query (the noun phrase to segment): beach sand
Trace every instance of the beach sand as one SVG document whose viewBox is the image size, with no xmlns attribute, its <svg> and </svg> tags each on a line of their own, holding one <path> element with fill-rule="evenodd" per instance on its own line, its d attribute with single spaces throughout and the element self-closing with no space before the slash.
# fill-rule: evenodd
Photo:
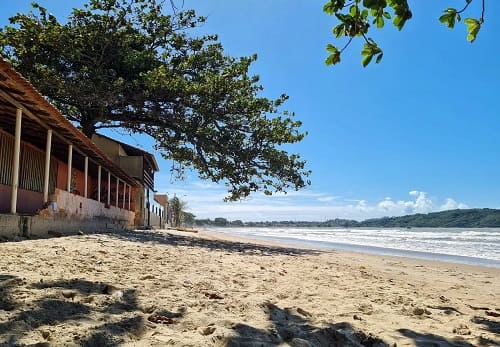
<svg viewBox="0 0 500 347">
<path fill-rule="evenodd" d="M 5 243 L 0 243 L 0 346 L 65 346 L 366 346 L 500 346 L 500 269 L 347 252 L 304 249 L 204 232 L 196 234 L 170 231 L 131 232 L 95 234 Z"/>
</svg>

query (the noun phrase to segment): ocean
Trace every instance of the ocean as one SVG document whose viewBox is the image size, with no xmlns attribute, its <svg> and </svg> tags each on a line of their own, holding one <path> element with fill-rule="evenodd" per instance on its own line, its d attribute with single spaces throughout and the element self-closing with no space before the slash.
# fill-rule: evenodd
<svg viewBox="0 0 500 347">
<path fill-rule="evenodd" d="M 312 247 L 357 251 L 376 254 L 400 256 L 414 258 L 480 265 L 496 267 L 500 267 L 500 228 L 393 228 L 389 229 L 367 228 L 304 228 L 282 227 L 240 227 L 218 228 L 210 227 L 205 230 L 240 236 L 288 243 L 298 246 L 302 245 Z"/>
</svg>

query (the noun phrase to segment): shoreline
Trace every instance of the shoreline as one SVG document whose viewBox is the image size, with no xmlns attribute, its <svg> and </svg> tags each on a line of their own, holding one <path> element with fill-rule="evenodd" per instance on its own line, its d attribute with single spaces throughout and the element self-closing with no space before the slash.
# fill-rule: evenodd
<svg viewBox="0 0 500 347">
<path fill-rule="evenodd" d="M 355 249 L 339 249 L 331 247 L 322 247 L 315 245 L 304 243 L 298 243 L 282 241 L 274 239 L 265 239 L 255 238 L 227 233 L 201 229 L 197 229 L 198 233 L 190 235 L 184 232 L 169 230 L 158 230 L 176 235 L 180 235 L 209 240 L 216 240 L 254 244 L 264 246 L 268 246 L 309 250 L 318 251 L 327 254 L 336 254 L 354 257 L 358 256 L 376 259 L 390 259 L 396 261 L 400 261 L 413 264 L 421 264 L 437 266 L 456 267 L 463 268 L 472 271 L 490 270 L 500 276 L 500 266 L 490 266 L 476 263 L 458 262 L 450 261 L 434 258 L 421 258 L 401 255 L 373 253 Z"/>
<path fill-rule="evenodd" d="M 101 345 L 140 346 L 279 346 L 378 346 L 499 346 L 500 339 L 500 269 L 471 265 L 332 250 L 321 250 L 203 231 L 196 234 L 178 231 L 152 230 L 80 235 L 5 243 L 0 243 L 0 345 L 96 346 Z"/>
<path fill-rule="evenodd" d="M 486 258 L 458 255 L 453 254 L 428 252 L 376 246 L 328 241 L 319 241 L 288 237 L 281 237 L 261 235 L 257 236 L 242 234 L 236 235 L 230 232 L 215 231 L 208 229 L 197 229 L 207 233 L 214 233 L 222 235 L 227 235 L 231 237 L 241 237 L 242 241 L 246 239 L 255 241 L 260 240 L 264 242 L 271 242 L 275 244 L 281 244 L 301 248 L 319 249 L 327 251 L 331 250 L 352 252 L 364 254 L 370 254 L 382 256 L 391 256 L 403 258 L 425 260 L 449 263 L 452 264 L 459 264 L 481 266 L 492 268 L 500 268 L 500 260 Z M 227 230 L 231 230 L 230 226 Z"/>
</svg>

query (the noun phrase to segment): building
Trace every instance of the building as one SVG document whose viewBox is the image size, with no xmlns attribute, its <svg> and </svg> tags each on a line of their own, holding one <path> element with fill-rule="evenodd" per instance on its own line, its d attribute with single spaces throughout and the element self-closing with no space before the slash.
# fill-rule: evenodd
<svg viewBox="0 0 500 347">
<path fill-rule="evenodd" d="M 154 174 L 159 171 L 159 167 L 154 155 L 135 147 L 100 134 L 94 134 L 92 140 L 112 161 L 131 177 L 135 180 L 139 188 L 133 198 L 133 209 L 135 212 L 135 226 L 139 228 L 164 228 L 166 223 L 166 209 L 167 199 L 166 195 L 154 195 L 155 189 L 154 185 L 155 181 Z"/>
<path fill-rule="evenodd" d="M 134 197 L 140 196 L 142 188 L 137 181 L 111 159 L 97 146 L 76 128 L 25 79 L 6 62 L 0 58 L 0 237 L 29 236 L 46 236 L 47 232 L 68 233 L 80 230 L 118 229 L 129 228 L 135 224 Z"/>
</svg>

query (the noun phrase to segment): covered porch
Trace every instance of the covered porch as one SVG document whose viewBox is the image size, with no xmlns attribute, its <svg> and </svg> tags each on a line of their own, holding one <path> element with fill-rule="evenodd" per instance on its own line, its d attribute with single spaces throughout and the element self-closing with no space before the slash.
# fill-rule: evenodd
<svg viewBox="0 0 500 347">
<path fill-rule="evenodd" d="M 0 214 L 46 215 L 57 213 L 63 213 L 68 216 L 84 219 L 101 217 L 105 218 L 129 220 L 134 213 L 133 199 L 137 183 L 115 164 L 96 146 L 75 127 L 6 62 L 0 59 Z"/>
</svg>

